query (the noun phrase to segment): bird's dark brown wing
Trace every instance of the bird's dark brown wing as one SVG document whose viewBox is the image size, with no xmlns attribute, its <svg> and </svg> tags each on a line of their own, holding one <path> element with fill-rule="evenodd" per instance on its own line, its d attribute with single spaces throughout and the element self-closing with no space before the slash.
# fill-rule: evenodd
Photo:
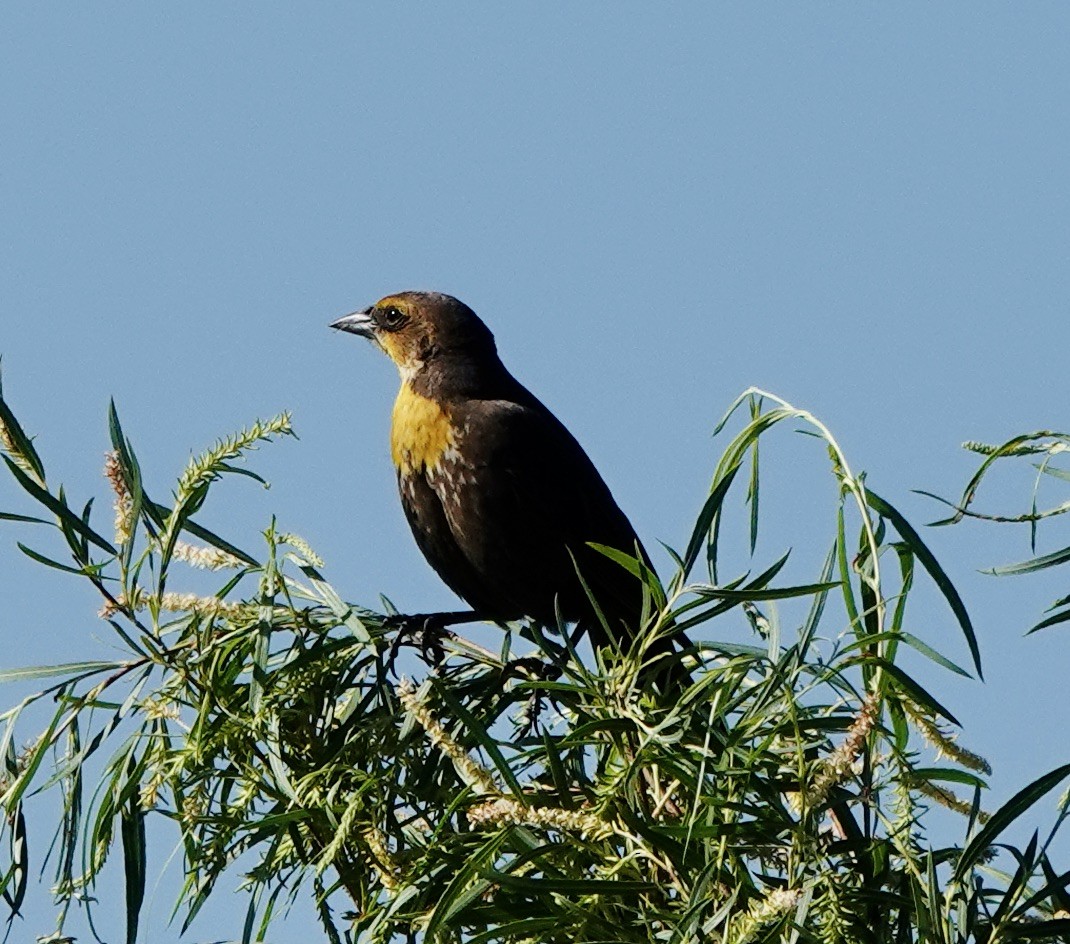
<svg viewBox="0 0 1070 944">
<path fill-rule="evenodd" d="M 576 573 L 577 566 L 616 634 L 625 634 L 622 624 L 634 631 L 641 615 L 642 591 L 639 581 L 621 566 L 588 546 L 591 541 L 634 554 L 639 543 L 634 530 L 585 452 L 563 425 L 536 401 L 530 405 L 504 400 L 467 400 L 455 406 L 451 418 L 459 438 L 429 482 L 438 499 L 461 560 L 455 570 L 449 559 L 452 550 L 437 549 L 427 554 L 447 582 L 478 609 L 483 597 L 515 616 L 525 614 L 552 622 L 556 605 L 566 619 L 586 621 L 596 645 L 607 643 Z M 468 594 L 459 589 L 474 574 L 481 588 Z"/>
<path fill-rule="evenodd" d="M 500 599 L 494 592 L 494 588 L 471 565 L 455 539 L 440 498 L 423 474 L 414 473 L 409 475 L 399 475 L 398 484 L 402 507 L 417 544 L 425 558 L 444 582 L 459 596 L 481 613 L 491 618 L 512 619 L 524 614 L 511 611 L 509 601 Z"/>
</svg>

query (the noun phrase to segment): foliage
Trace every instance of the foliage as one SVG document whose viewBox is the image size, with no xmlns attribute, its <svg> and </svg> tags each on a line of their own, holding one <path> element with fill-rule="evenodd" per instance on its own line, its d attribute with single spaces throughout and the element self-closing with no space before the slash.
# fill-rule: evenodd
<svg viewBox="0 0 1070 944">
<path fill-rule="evenodd" d="M 149 815 L 169 819 L 179 839 L 186 880 L 175 909 L 186 927 L 225 876 L 240 870 L 249 901 L 241 940 L 262 940 L 282 905 L 303 893 L 315 897 L 327 941 L 650 941 L 951 942 L 1062 939 L 1070 932 L 1066 882 L 1046 855 L 1067 803 L 1047 836 L 1010 850 L 1011 872 L 992 857 L 1005 829 L 1070 776 L 1069 765 L 1038 779 L 987 818 L 980 808 L 987 765 L 949 735 L 956 718 L 904 667 L 904 653 L 917 653 L 949 672 L 967 673 L 909 631 L 906 604 L 916 578 L 936 585 L 980 675 L 980 656 L 965 605 L 913 527 L 851 469 L 832 435 L 816 418 L 760 391 L 747 391 L 728 414 L 744 421 L 716 468 L 709 495 L 667 585 L 624 558 L 647 588 L 649 619 L 632 651 L 581 658 L 558 628 L 510 623 L 497 653 L 454 634 L 444 641 L 445 657 L 417 682 L 395 681 L 390 664 L 398 622 L 345 602 L 321 577 L 322 564 L 303 540 L 270 526 L 257 556 L 205 529 L 194 519 L 219 479 L 256 443 L 291 431 L 287 416 L 254 425 L 189 463 L 168 505 L 151 499 L 133 449 L 111 410 L 112 453 L 106 471 L 115 496 L 114 537 L 102 534 L 89 503 L 79 508 L 49 482 L 35 447 L 0 396 L 0 431 L 5 464 L 42 515 L 4 514 L 4 519 L 56 529 L 68 561 L 19 544 L 34 560 L 92 582 L 124 659 L 11 670 L 5 679 L 45 679 L 49 686 L 1 715 L 8 859 L 0 865 L 3 894 L 15 913 L 26 895 L 31 836 L 25 811 L 41 793 L 59 793 L 64 811 L 52 853 L 61 938 L 69 906 L 78 901 L 91 913 L 94 884 L 116 856 L 124 876 L 128 942 L 136 940 L 151 860 L 144 826 Z M 729 580 L 721 577 L 727 496 L 743 486 L 754 554 L 758 520 L 759 442 L 776 427 L 802 425 L 826 449 L 836 485 L 827 558 L 809 583 L 781 583 L 788 555 Z M 691 683 L 670 698 L 652 692 L 643 652 L 671 627 L 704 637 L 685 657 Z M 957 811 L 965 838 L 957 845 L 930 849 L 924 829 L 932 803 Z M 177 562 L 226 573 L 212 597 L 175 592 Z M 53 702 L 47 725 L 21 752 L 15 747 L 28 708 Z M 754 633 L 751 644 L 717 642 L 716 633 L 741 615 Z M 777 604 L 802 604 L 798 625 L 783 627 Z M 556 678 L 534 666 L 532 655 L 562 666 Z"/>
<path fill-rule="evenodd" d="M 964 442 L 964 448 L 985 457 L 967 484 L 961 497 L 954 502 L 926 493 L 954 509 L 952 516 L 933 523 L 937 526 L 955 524 L 967 518 L 1004 524 L 1027 524 L 1030 531 L 1030 544 L 1035 555 L 1038 523 L 1070 512 L 1070 499 L 1048 508 L 1040 508 L 1038 503 L 1041 486 L 1046 482 L 1063 483 L 1070 482 L 1070 470 L 1061 465 L 1070 449 L 1070 434 L 1051 431 L 1039 431 L 1017 436 L 997 446 L 974 442 Z M 980 512 L 974 506 L 974 501 L 984 480 L 1002 460 L 1033 459 L 1032 466 L 1036 470 L 1029 511 L 1014 515 L 1008 515 Z M 1023 561 L 991 568 L 988 572 L 999 577 L 1030 573 L 1070 563 L 1070 546 Z M 1070 595 L 1057 599 L 1048 610 L 1050 614 L 1031 628 L 1030 633 L 1070 620 Z"/>
</svg>

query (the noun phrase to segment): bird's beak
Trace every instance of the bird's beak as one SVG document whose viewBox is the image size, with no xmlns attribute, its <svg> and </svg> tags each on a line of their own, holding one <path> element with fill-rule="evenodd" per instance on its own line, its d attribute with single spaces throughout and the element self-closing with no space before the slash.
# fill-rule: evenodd
<svg viewBox="0 0 1070 944">
<path fill-rule="evenodd" d="M 330 327 L 343 331 L 356 334 L 369 339 L 374 339 L 374 322 L 370 316 L 371 308 L 351 313 L 344 316 L 331 323 Z"/>
</svg>

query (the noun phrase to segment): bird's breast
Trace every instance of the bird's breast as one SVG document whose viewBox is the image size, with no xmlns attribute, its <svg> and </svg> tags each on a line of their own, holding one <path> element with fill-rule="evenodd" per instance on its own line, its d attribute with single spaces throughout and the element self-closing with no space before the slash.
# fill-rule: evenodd
<svg viewBox="0 0 1070 944">
<path fill-rule="evenodd" d="M 403 476 L 433 473 L 437 470 L 444 457 L 455 445 L 455 434 L 448 415 L 439 403 L 414 391 L 409 383 L 404 382 L 393 407 L 391 435 L 391 454 L 394 465 Z"/>
</svg>

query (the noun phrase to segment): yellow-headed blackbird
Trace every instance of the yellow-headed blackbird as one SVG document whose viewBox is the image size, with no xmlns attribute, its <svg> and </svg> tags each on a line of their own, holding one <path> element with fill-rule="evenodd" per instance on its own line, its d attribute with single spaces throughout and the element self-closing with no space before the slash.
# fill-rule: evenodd
<svg viewBox="0 0 1070 944">
<path fill-rule="evenodd" d="M 585 628 L 596 646 L 626 645 L 635 634 L 642 612 L 642 585 L 635 576 L 588 544 L 596 543 L 647 559 L 635 531 L 588 456 L 567 428 L 504 368 L 490 330 L 470 308 L 450 295 L 409 291 L 385 297 L 372 306 L 334 321 L 333 327 L 371 339 L 392 359 L 401 374 L 401 388 L 392 411 L 391 450 L 404 511 L 419 547 L 438 575 L 484 619 L 507 620 L 528 616 L 553 626 L 558 615 Z M 587 584 L 610 628 L 609 636 L 594 612 L 582 582 Z M 656 646 L 648 655 L 672 649 L 667 642 Z"/>
</svg>

